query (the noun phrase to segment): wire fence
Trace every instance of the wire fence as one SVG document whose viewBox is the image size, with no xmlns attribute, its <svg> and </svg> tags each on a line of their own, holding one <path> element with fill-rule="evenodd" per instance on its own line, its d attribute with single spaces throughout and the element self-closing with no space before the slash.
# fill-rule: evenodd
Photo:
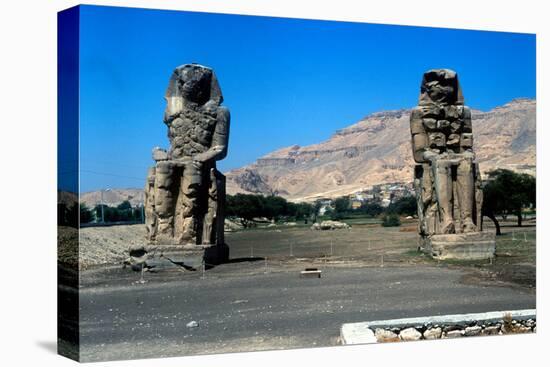
<svg viewBox="0 0 550 367">
<path fill-rule="evenodd" d="M 416 232 L 406 232 L 397 230 L 383 231 L 379 230 L 365 236 L 355 233 L 351 230 L 339 230 L 332 233 L 316 235 L 311 238 L 264 239 L 264 241 L 243 241 L 231 247 L 231 258 L 267 258 L 275 261 L 292 259 L 338 261 L 360 261 L 371 264 L 380 263 L 381 266 L 396 263 L 414 263 L 418 258 L 419 239 Z M 496 236 L 496 255 L 516 258 L 518 261 L 522 258 L 530 259 L 535 256 L 536 238 L 535 228 L 521 228 L 504 228 L 501 236 Z M 491 228 L 486 231 L 492 232 Z"/>
<path fill-rule="evenodd" d="M 385 252 L 389 254 L 417 249 L 417 240 L 416 236 L 387 235 L 383 238 L 365 238 L 352 230 L 338 230 L 337 234 L 313 233 L 307 238 L 296 238 L 281 236 L 266 236 L 263 240 L 254 238 L 247 239 L 242 235 L 233 244 L 229 238 L 232 258 L 245 258 L 266 257 L 274 259 L 303 258 L 309 258 L 314 259 L 319 258 L 348 259 L 378 257 Z"/>
<path fill-rule="evenodd" d="M 233 233 L 226 238 L 230 248 L 230 264 L 217 265 L 204 263 L 194 269 L 194 276 L 204 279 L 231 276 L 242 274 L 267 274 L 284 271 L 297 271 L 312 267 L 321 269 L 336 268 L 343 266 L 363 266 L 384 268 L 395 266 L 444 266 L 450 262 L 435 260 L 418 252 L 418 237 L 417 232 L 400 228 L 376 228 L 354 228 L 347 230 L 323 231 L 286 230 L 276 231 L 246 231 Z M 536 249 L 536 232 L 534 227 L 508 228 L 503 228 L 503 235 L 496 237 L 496 257 L 468 262 L 461 264 L 467 266 L 505 266 L 511 264 L 535 263 Z"/>
</svg>

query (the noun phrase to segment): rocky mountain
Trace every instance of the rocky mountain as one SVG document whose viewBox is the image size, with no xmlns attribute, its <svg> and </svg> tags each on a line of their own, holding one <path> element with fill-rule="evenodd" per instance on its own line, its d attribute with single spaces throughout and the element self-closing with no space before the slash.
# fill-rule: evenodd
<svg viewBox="0 0 550 367">
<path fill-rule="evenodd" d="M 402 110 L 378 112 L 367 116 L 353 125 L 337 131 L 327 141 L 303 147 L 296 145 L 280 149 L 257 159 L 255 163 L 226 173 L 228 193 L 259 193 L 266 194 L 275 193 L 294 201 L 308 201 L 323 197 L 335 197 L 366 189 L 376 184 L 395 182 L 407 183 L 412 181 L 413 163 L 410 140 L 409 121 L 410 110 Z M 536 153 L 536 101 L 532 99 L 517 99 L 486 112 L 473 110 L 472 114 L 475 150 L 482 174 L 497 168 L 505 168 L 535 175 Z"/>
<path fill-rule="evenodd" d="M 88 208 L 92 208 L 101 203 L 103 203 L 109 206 L 116 206 L 127 200 L 130 202 L 133 207 L 140 205 L 142 205 L 144 197 L 143 189 L 129 188 L 127 189 L 113 189 L 103 190 L 103 200 L 102 197 L 102 191 L 94 191 L 82 193 L 80 197 L 80 203 L 85 204 Z"/>
<path fill-rule="evenodd" d="M 58 197 L 57 203 L 65 205 L 68 208 L 72 207 L 74 204 L 78 202 L 78 197 L 76 193 L 65 191 L 57 190 Z"/>
</svg>

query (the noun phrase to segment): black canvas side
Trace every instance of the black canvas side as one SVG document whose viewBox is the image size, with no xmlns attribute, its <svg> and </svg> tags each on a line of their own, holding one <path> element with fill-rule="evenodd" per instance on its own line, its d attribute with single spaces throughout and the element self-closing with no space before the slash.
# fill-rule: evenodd
<svg viewBox="0 0 550 367">
<path fill-rule="evenodd" d="M 79 240 L 79 138 L 79 7 L 74 7 L 58 13 L 58 146 L 58 203 L 57 207 L 58 231 L 58 354 L 79 361 Z"/>
</svg>

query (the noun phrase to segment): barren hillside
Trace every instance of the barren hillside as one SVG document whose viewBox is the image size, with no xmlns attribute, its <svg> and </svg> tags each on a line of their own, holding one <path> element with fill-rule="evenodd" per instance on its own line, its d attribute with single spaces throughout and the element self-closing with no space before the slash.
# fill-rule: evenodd
<svg viewBox="0 0 550 367">
<path fill-rule="evenodd" d="M 234 194 L 238 192 L 267 194 L 273 192 L 292 200 L 312 200 L 318 197 L 336 197 L 381 183 L 411 181 L 413 163 L 410 143 L 409 120 L 410 109 L 375 113 L 346 128 L 337 131 L 327 140 L 318 144 L 301 147 L 297 145 L 280 149 L 257 159 L 255 163 L 227 173 L 227 193 Z M 497 168 L 506 168 L 535 175 L 536 149 L 536 101 L 529 99 L 517 99 L 487 112 L 473 110 L 472 114 L 475 144 L 475 149 L 482 173 Z"/>
</svg>

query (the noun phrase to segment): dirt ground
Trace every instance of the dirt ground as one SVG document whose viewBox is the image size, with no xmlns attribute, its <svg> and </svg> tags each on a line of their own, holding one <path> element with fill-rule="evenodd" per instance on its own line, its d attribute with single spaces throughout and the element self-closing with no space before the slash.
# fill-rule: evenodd
<svg viewBox="0 0 550 367">
<path fill-rule="evenodd" d="M 536 234 L 534 222 L 527 222 L 524 227 L 513 227 L 514 223 L 503 223 L 502 229 L 503 235 L 497 237 L 496 258 L 490 261 L 436 261 L 417 252 L 416 220 L 405 220 L 400 227 L 383 227 L 372 220 L 353 220 L 351 228 L 329 231 L 320 231 L 310 230 L 309 225 L 281 226 L 250 229 L 227 233 L 226 240 L 230 247 L 230 256 L 233 261 L 260 260 L 274 268 L 313 266 L 320 263 L 329 263 L 333 266 L 439 266 L 453 268 L 460 268 L 470 270 L 464 281 L 479 283 L 487 282 L 507 284 L 534 289 L 536 285 Z M 144 242 L 145 232 L 144 225 L 136 225 L 82 228 L 80 232 L 80 245 L 79 249 L 81 268 L 86 269 L 104 265 L 121 264 L 127 257 L 128 246 Z M 495 230 L 488 225 L 484 229 L 490 231 Z"/>
<path fill-rule="evenodd" d="M 262 261 L 246 261 L 223 264 L 205 272 L 176 269 L 155 273 L 145 273 L 145 282 L 140 282 L 138 273 L 112 266 L 82 272 L 79 302 L 81 361 L 88 361 L 143 358 L 234 352 L 336 346 L 342 323 L 413 317 L 527 309 L 536 308 L 536 298 L 534 293 L 525 289 L 469 284 L 462 282 L 465 271 L 434 266 L 399 266 L 369 267 L 319 265 L 323 275 L 319 278 L 303 278 L 290 267 L 299 260 L 285 262 L 284 269 L 271 263 L 264 274 Z M 197 327 L 186 327 L 190 321 L 196 321 Z"/>
<path fill-rule="evenodd" d="M 437 261 L 417 251 L 416 221 L 404 221 L 400 227 L 383 228 L 376 220 L 361 220 L 354 218 L 349 229 L 317 232 L 302 224 L 250 229 L 226 233 L 226 240 L 230 248 L 230 261 L 205 271 L 173 268 L 166 271 L 139 273 L 121 268 L 129 246 L 144 242 L 145 231 L 144 225 L 134 225 L 84 228 L 79 232 L 68 227 L 60 228 L 59 257 L 69 260 L 75 246 L 79 245 L 80 267 L 83 271 L 79 277 L 80 357 L 83 361 L 143 358 L 211 353 L 281 349 L 336 345 L 341 323 L 418 316 L 532 308 L 536 308 L 536 234 L 534 222 L 519 229 L 511 223 L 503 223 L 503 235 L 497 237 L 497 256 L 490 261 Z M 316 267 L 323 272 L 322 278 L 301 278 L 298 271 L 308 267 Z M 189 321 L 197 321 L 200 327 L 188 328 Z M 61 287 L 66 297 L 70 296 L 69 287 Z"/>
</svg>

